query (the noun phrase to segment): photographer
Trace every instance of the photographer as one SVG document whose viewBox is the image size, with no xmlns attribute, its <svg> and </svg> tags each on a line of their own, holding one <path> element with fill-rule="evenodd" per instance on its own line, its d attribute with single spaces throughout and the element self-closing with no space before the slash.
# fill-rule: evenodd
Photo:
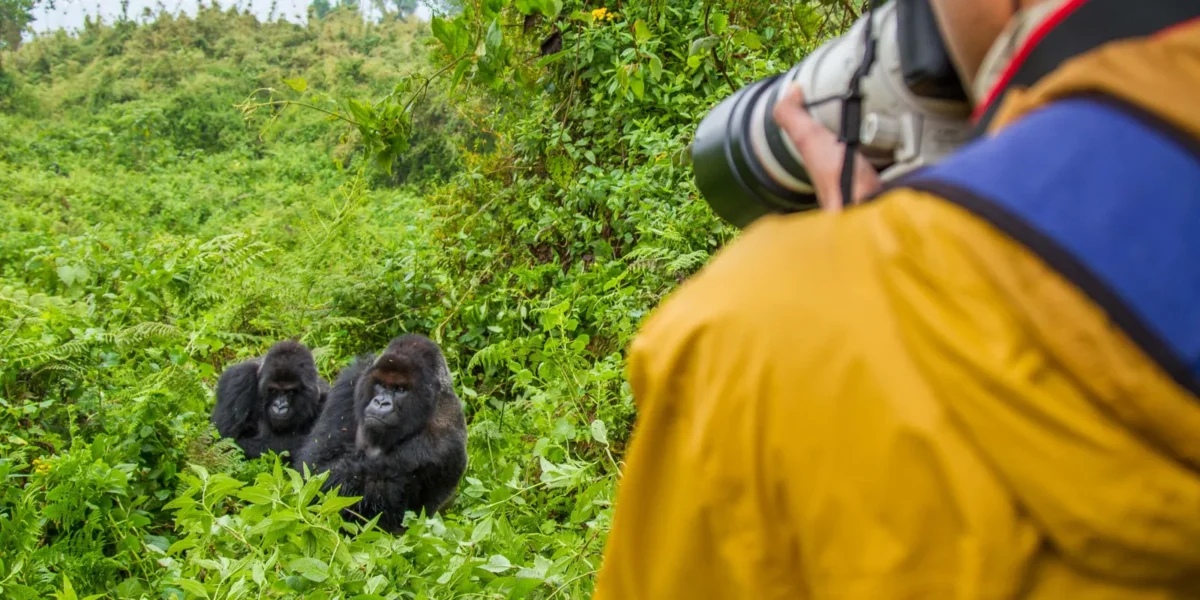
<svg viewBox="0 0 1200 600">
<path fill-rule="evenodd" d="M 844 146 L 805 110 L 802 90 L 792 89 L 772 111 L 801 156 L 824 210 L 760 218 L 658 309 L 630 348 L 629 375 L 639 412 L 595 597 L 600 600 L 750 599 L 1164 599 L 1200 597 L 1200 103 L 1200 24 L 1195 1 L 1048 0 L 931 0 L 941 35 L 973 104 L 981 135 L 945 158 L 886 184 L 861 155 L 853 168 L 856 206 L 843 207 L 840 183 Z"/>
</svg>

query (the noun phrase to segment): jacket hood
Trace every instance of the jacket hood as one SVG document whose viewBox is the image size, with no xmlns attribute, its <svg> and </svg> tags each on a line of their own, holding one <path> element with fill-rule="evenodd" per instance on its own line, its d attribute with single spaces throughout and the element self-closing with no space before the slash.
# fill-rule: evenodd
<svg viewBox="0 0 1200 600">
<path fill-rule="evenodd" d="M 991 127 L 995 132 L 1044 105 L 1068 97 L 1098 93 L 1115 97 L 1139 108 L 1176 128 L 1192 145 L 1200 147 L 1200 111 L 1196 110 L 1196 98 L 1200 97 L 1200 21 L 1191 21 L 1150 37 L 1118 41 L 1072 59 L 1031 88 L 1009 90 Z M 1161 445 L 1193 470 L 1200 470 L 1200 400 L 1179 389 L 1171 400 L 1160 394 L 1122 394 L 1123 398 L 1110 407 L 1126 418 L 1154 443 Z M 1079 365 L 1095 381 L 1111 380 L 1115 374 L 1106 368 L 1101 372 Z M 1044 332 L 1049 337 L 1068 335 L 1069 330 L 1058 328 Z"/>
</svg>

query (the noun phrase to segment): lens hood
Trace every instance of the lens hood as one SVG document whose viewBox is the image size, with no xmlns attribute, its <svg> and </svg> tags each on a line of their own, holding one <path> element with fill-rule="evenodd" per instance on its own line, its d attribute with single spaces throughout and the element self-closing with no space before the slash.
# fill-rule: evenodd
<svg viewBox="0 0 1200 600">
<path fill-rule="evenodd" d="M 740 228 L 769 213 L 795 212 L 818 207 L 816 196 L 787 189 L 776 182 L 764 168 L 751 139 L 751 132 L 762 124 L 753 122 L 756 105 L 773 96 L 773 89 L 784 77 L 780 74 L 754 82 L 719 103 L 701 122 L 692 145 L 692 162 L 697 186 L 705 200 L 721 218 Z"/>
</svg>

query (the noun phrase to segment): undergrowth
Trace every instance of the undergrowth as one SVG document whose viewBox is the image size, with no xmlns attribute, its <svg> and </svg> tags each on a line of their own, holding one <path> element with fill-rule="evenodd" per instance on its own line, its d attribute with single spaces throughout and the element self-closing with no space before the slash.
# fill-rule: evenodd
<svg viewBox="0 0 1200 600">
<path fill-rule="evenodd" d="M 79 35 L 46 35 L 3 57 L 6 86 L 0 97 L 0 583 L 3 598 L 588 598 L 600 563 L 622 459 L 637 410 L 624 381 L 624 349 L 655 304 L 704 264 L 732 235 L 697 197 L 683 152 L 700 117 L 736 87 L 786 68 L 854 18 L 851 4 L 726 2 L 483 0 L 427 24 L 411 19 L 366 23 L 344 6 L 299 27 L 209 7 L 193 18 L 159 15 L 147 22 L 90 23 Z M 249 462 L 208 424 L 213 385 L 222 367 L 263 351 L 278 338 L 297 338 L 313 348 L 321 374 L 330 379 L 357 353 L 376 350 L 407 330 L 430 335 L 443 346 L 468 413 L 470 465 L 454 504 L 441 515 L 414 515 L 402 537 L 341 521 L 338 510 L 348 500 L 317 492 L 322 476 L 307 480 L 271 456 Z"/>
</svg>

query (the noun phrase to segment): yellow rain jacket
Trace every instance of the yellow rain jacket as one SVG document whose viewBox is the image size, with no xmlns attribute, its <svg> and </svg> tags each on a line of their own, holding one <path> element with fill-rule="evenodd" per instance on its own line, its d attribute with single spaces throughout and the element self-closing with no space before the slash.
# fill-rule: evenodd
<svg viewBox="0 0 1200 600">
<path fill-rule="evenodd" d="M 927 173 L 842 213 L 809 213 L 760 219 L 660 306 L 630 348 L 629 373 L 639 411 L 594 598 L 600 600 L 753 599 L 918 599 L 1155 600 L 1200 598 L 1200 405 L 1196 384 L 1200 353 L 1200 74 L 1200 22 L 1190 21 L 1159 34 L 1116 41 L 1076 56 L 1031 86 L 1009 89 L 985 140 Z"/>
</svg>

